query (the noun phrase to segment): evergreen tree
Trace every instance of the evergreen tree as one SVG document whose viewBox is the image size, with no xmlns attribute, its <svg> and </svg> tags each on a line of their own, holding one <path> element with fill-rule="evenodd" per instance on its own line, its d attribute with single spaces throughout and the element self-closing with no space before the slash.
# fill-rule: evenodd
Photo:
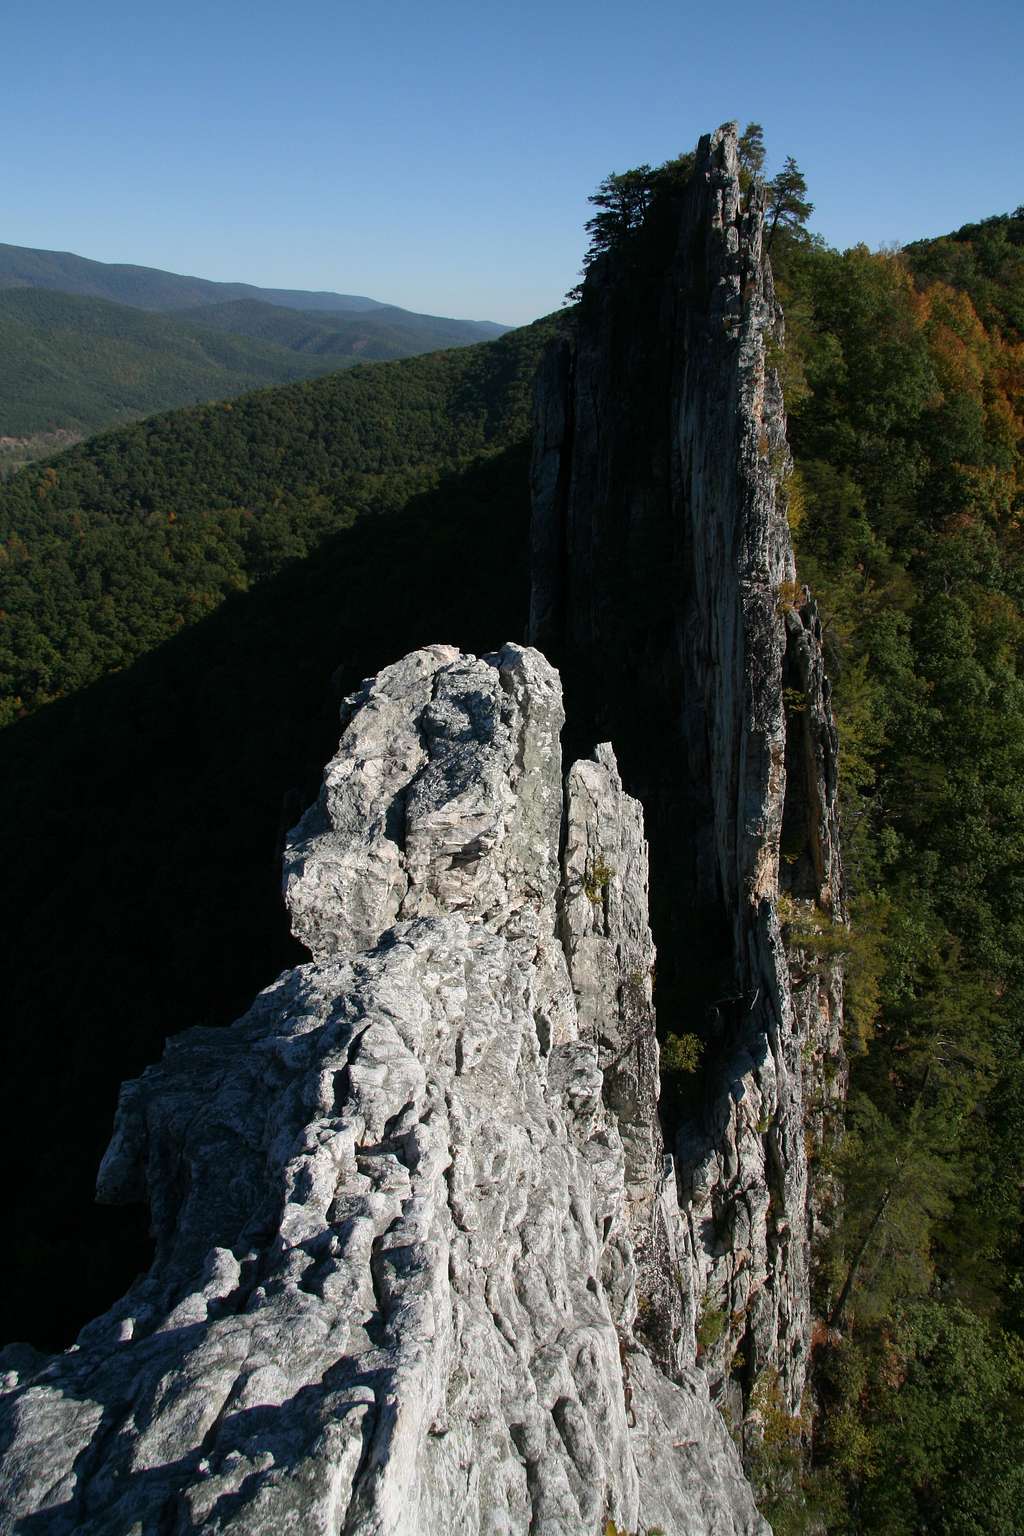
<svg viewBox="0 0 1024 1536">
<path fill-rule="evenodd" d="M 766 247 L 771 248 L 777 232 L 782 230 L 792 235 L 803 234 L 806 222 L 815 207 L 806 197 L 807 183 L 794 158 L 787 155 L 783 168 L 768 184 L 768 215 L 765 241 Z"/>
<path fill-rule="evenodd" d="M 585 227 L 592 240 L 585 259 L 585 266 L 589 266 L 599 255 L 617 245 L 633 231 L 641 227 L 651 200 L 654 172 L 650 165 L 645 164 L 621 174 L 614 173 L 605 178 L 588 200 L 599 211 L 588 220 Z"/>
<path fill-rule="evenodd" d="M 738 153 L 741 186 L 744 193 L 748 190 L 752 180 L 761 175 L 766 157 L 766 152 L 762 126 L 756 122 L 749 122 L 738 140 Z"/>
</svg>

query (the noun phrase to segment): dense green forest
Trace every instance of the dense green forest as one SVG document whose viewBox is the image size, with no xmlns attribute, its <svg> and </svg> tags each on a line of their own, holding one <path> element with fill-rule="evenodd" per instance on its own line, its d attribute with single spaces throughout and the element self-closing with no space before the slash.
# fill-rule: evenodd
<svg viewBox="0 0 1024 1536">
<path fill-rule="evenodd" d="M 335 695 L 413 645 L 440 638 L 478 649 L 523 630 L 530 378 L 550 322 L 477 348 L 347 373 L 149 420 L 96 438 L 0 487 L 5 590 L 0 659 L 10 725 L 0 738 L 7 804 L 19 807 L 6 832 L 11 1019 L 7 1036 L 12 1186 L 37 1219 L 8 1267 L 13 1318 L 42 1342 L 62 1343 L 125 1279 L 101 1249 L 105 1231 L 142 1262 L 144 1242 L 132 1216 L 89 1211 L 91 1174 L 108 1128 L 116 1083 L 154 1057 L 163 1034 L 200 1019 L 224 1023 L 293 955 L 276 892 L 280 835 L 311 792 L 337 729 L 323 681 L 335 670 Z M 812 1155 L 843 1183 L 842 1215 L 815 1277 L 814 1453 L 798 1474 L 788 1454 L 758 1467 L 775 1531 L 1009 1536 L 1022 1528 L 1024 1415 L 1024 680 L 1024 209 L 894 253 L 832 250 L 805 232 L 809 205 L 791 166 L 775 180 L 772 257 L 788 323 L 782 370 L 796 467 L 787 491 L 800 573 L 819 599 L 841 733 L 844 837 L 853 926 L 834 941 L 847 952 L 852 1083 L 848 1122 Z M 651 214 L 646 183 L 628 192 L 626 235 Z M 82 1282 L 72 1302 L 61 1281 L 71 1266 Z M 599 212 L 619 217 L 611 181 Z"/>
<path fill-rule="evenodd" d="M 844 1219 L 817 1275 L 817 1460 L 804 1497 L 826 1511 L 829 1531 L 964 1535 L 1019 1532 L 1024 1499 L 1024 1278 L 1021 1199 L 1024 1186 L 1024 547 L 1024 209 L 894 253 L 831 250 L 796 226 L 772 250 L 790 338 L 783 363 L 796 472 L 789 487 L 799 571 L 820 600 L 840 730 L 845 860 L 853 913 L 850 954 L 852 1083 L 846 1133 L 817 1154 L 843 1178 Z M 799 1498 L 775 1529 L 804 1529 L 807 1512 Z"/>
<path fill-rule="evenodd" d="M 392 511 L 474 456 L 526 439 L 532 375 L 547 328 L 539 323 L 491 344 L 404 361 L 386 368 L 361 367 L 320 380 L 159 417 L 105 435 L 21 474 L 0 490 L 0 560 L 3 564 L 3 619 L 0 625 L 0 705 L 8 720 L 118 669 L 215 608 L 226 597 L 264 579 L 364 513 Z"/>
<path fill-rule="evenodd" d="M 59 429 L 88 432 L 175 406 L 224 397 L 343 366 L 339 359 L 306 356 L 272 340 L 227 333 L 102 300 L 28 288 L 0 289 L 0 436 L 19 437 Z"/>
</svg>

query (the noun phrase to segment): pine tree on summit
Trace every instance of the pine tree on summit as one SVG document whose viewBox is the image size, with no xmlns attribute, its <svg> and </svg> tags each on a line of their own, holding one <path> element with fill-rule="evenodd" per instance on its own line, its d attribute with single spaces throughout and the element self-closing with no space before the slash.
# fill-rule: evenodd
<svg viewBox="0 0 1024 1536">
<path fill-rule="evenodd" d="M 592 241 L 585 260 L 588 266 L 599 254 L 612 248 L 631 232 L 641 226 L 650 203 L 654 173 L 650 165 L 645 164 L 623 173 L 611 173 L 587 200 L 599 210 L 584 226 Z"/>
<path fill-rule="evenodd" d="M 807 183 L 794 158 L 787 155 L 783 168 L 768 184 L 768 202 L 765 246 L 770 249 L 777 231 L 781 230 L 793 235 L 804 234 L 803 227 L 813 211 L 815 205 L 806 198 Z"/>
<path fill-rule="evenodd" d="M 737 143 L 741 190 L 746 194 L 752 181 L 761 175 L 766 157 L 766 151 L 762 125 L 756 122 L 749 122 L 740 136 Z"/>
</svg>

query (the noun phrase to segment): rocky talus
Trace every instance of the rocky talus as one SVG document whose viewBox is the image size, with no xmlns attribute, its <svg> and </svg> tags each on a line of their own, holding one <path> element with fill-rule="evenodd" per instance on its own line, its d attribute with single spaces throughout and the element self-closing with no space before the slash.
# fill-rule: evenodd
<svg viewBox="0 0 1024 1536">
<path fill-rule="evenodd" d="M 842 985 L 832 930 L 844 921 L 838 833 L 835 734 L 815 606 L 797 579 L 787 519 L 790 462 L 778 368 L 785 336 L 765 244 L 764 190 L 742 191 L 734 124 L 700 141 L 689 181 L 657 194 L 643 224 L 594 260 L 566 335 L 547 353 L 538 387 L 533 479 L 531 639 L 559 666 L 568 692 L 570 728 L 614 740 L 624 782 L 644 806 L 652 850 L 652 911 L 659 952 L 657 993 L 660 1030 L 687 1037 L 701 1061 L 666 1104 L 687 1234 L 683 1257 L 685 1326 L 669 1329 L 679 1369 L 691 1363 L 696 1342 L 718 1399 L 749 1425 L 766 1396 L 794 1416 L 803 1397 L 810 1341 L 809 1269 L 814 1225 L 828 1219 L 828 1190 L 813 1178 L 813 1161 L 843 1096 Z"/>
<path fill-rule="evenodd" d="M 432 646 L 386 669 L 349 702 L 347 724 L 317 802 L 290 835 L 285 862 L 286 900 L 312 961 L 281 976 L 229 1030 L 192 1029 L 170 1040 L 163 1061 L 124 1087 L 98 1190 L 105 1201 L 149 1200 L 156 1247 L 151 1270 L 64 1355 L 49 1358 L 17 1345 L 0 1354 L 0 1503 L 3 1531 L 177 1536 L 197 1532 L 436 1536 L 441 1532 L 569 1536 L 660 1528 L 671 1536 L 764 1532 L 729 1434 L 693 1361 L 678 1286 L 708 1251 L 698 1231 L 704 1189 L 754 1187 L 771 1155 L 752 1118 L 771 1105 L 781 1168 L 787 1166 L 789 1016 L 779 970 L 767 969 L 780 1043 L 751 1066 L 712 1157 L 690 1159 L 688 1217 L 681 1219 L 657 1121 L 658 1051 L 653 1032 L 646 848 L 640 806 L 625 793 L 609 746 L 573 766 L 563 787 L 559 743 L 563 714 L 558 675 L 538 652 L 512 645 L 481 659 Z M 752 1193 L 749 1258 L 732 1257 L 723 1285 L 764 1263 L 764 1225 Z M 770 911 L 747 931 L 757 965 L 778 954 L 778 929 Z"/>
</svg>

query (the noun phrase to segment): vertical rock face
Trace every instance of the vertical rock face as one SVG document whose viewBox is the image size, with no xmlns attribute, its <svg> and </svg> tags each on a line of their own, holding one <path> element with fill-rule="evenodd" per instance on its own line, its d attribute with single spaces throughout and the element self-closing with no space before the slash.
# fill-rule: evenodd
<svg viewBox="0 0 1024 1536">
<path fill-rule="evenodd" d="M 570 725 L 614 740 L 626 784 L 644 805 L 652 846 L 652 908 L 659 945 L 658 998 L 662 1030 L 699 1038 L 703 1070 L 672 1113 L 680 1199 L 688 1231 L 683 1262 L 689 1328 L 677 1334 L 676 1362 L 692 1360 L 697 1321 L 705 1366 L 732 1408 L 747 1408 L 755 1381 L 771 1380 L 792 1412 L 801 1401 L 809 1341 L 808 1265 L 811 1213 L 805 1128 L 822 1092 L 842 1093 L 841 979 L 834 963 L 791 974 L 777 909 L 780 891 L 819 927 L 843 920 L 836 803 L 836 746 L 816 613 L 805 589 L 798 588 L 787 522 L 785 481 L 790 469 L 782 396 L 772 356 L 783 341 L 781 317 L 763 244 L 763 192 L 741 197 L 734 125 L 702 140 L 687 187 L 666 197 L 641 229 L 593 262 L 571 334 L 549 351 L 538 386 L 533 485 L 531 640 L 557 661 L 566 682 Z"/>
<path fill-rule="evenodd" d="M 596 1536 L 610 1518 L 625 1532 L 765 1533 L 702 1372 L 682 1365 L 677 1266 L 687 1241 L 657 1126 L 658 1054 L 653 1032 L 646 850 L 640 806 L 624 793 L 610 747 L 572 768 L 563 806 L 559 677 L 538 652 L 514 646 L 480 659 L 438 645 L 386 669 L 348 703 L 348 724 L 317 803 L 292 832 L 284 864 L 287 901 L 313 961 L 280 977 L 230 1030 L 193 1029 L 171 1041 L 162 1062 L 125 1087 L 98 1186 L 105 1201 L 149 1198 L 156 1248 L 152 1269 L 64 1355 L 49 1359 L 18 1345 L 0 1354 L 0 1529 L 63 1533 L 326 1532 L 355 1536 L 436 1536 L 436 1532 Z"/>
</svg>

